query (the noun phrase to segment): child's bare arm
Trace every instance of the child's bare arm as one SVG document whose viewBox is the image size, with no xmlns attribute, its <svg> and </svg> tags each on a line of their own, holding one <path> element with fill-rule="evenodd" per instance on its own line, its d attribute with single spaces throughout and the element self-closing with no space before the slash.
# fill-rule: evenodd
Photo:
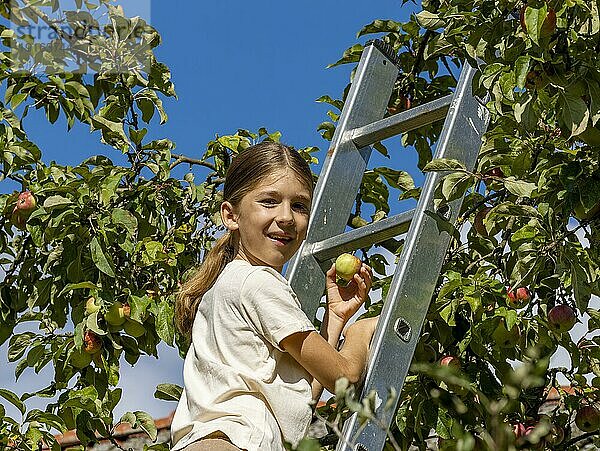
<svg viewBox="0 0 600 451">
<path fill-rule="evenodd" d="M 327 342 L 335 348 L 339 349 L 338 344 L 342 331 L 346 324 L 364 303 L 368 297 L 368 294 L 372 284 L 372 279 L 371 268 L 367 265 L 363 263 L 360 269 L 347 286 L 341 288 L 336 282 L 336 273 L 335 264 L 333 264 L 326 274 L 327 307 L 324 316 L 320 331 L 320 333 Z M 313 401 L 317 402 L 319 400 L 323 390 L 323 385 L 314 377 L 312 384 Z"/>
<path fill-rule="evenodd" d="M 291 335 L 282 340 L 280 344 L 296 360 L 316 379 L 331 392 L 335 392 L 335 380 L 344 377 L 348 379 L 350 383 L 357 383 L 360 379 L 365 367 L 368 354 L 369 344 L 377 323 L 378 317 L 360 320 L 348 327 L 345 333 L 345 340 L 343 348 L 338 351 L 320 335 L 314 331 L 308 332 L 299 332 Z"/>
</svg>

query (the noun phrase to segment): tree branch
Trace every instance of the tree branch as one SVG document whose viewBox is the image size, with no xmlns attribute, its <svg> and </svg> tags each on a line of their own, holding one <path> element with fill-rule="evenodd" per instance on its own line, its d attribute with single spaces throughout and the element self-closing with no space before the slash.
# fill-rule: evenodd
<svg viewBox="0 0 600 451">
<path fill-rule="evenodd" d="M 413 67 L 411 71 L 411 76 L 416 77 L 420 73 L 421 69 L 421 65 L 423 62 L 423 58 L 424 52 L 430 38 L 433 36 L 434 32 L 428 29 L 424 34 L 417 51 L 417 55 L 415 57 L 415 61 Z"/>
<path fill-rule="evenodd" d="M 448 71 L 450 75 L 453 79 L 456 84 L 458 85 L 458 81 L 457 79 L 450 68 L 450 67 L 447 61 L 447 57 L 445 56 L 444 55 L 441 59 L 443 64 Z"/>
<path fill-rule="evenodd" d="M 172 154 L 172 156 L 176 160 L 170 164 L 169 169 L 171 170 L 177 166 L 182 163 L 188 163 L 191 165 L 198 165 L 206 167 L 216 172 L 216 168 L 213 164 L 206 161 L 189 157 L 184 155 L 178 154 Z"/>
</svg>

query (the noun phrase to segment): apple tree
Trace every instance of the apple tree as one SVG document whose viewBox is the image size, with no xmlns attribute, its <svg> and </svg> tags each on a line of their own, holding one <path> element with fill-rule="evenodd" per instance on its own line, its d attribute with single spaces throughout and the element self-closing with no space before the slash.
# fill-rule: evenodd
<svg viewBox="0 0 600 451">
<path fill-rule="evenodd" d="M 41 442 L 54 449 L 60 449 L 53 434 L 75 428 L 83 447 L 105 438 L 111 440 L 116 426 L 122 421 L 145 430 L 151 438 L 157 438 L 154 422 L 148 414 L 136 409 L 115 420 L 112 413 L 122 394 L 118 385 L 121 363 L 135 364 L 141 355 L 157 356 L 157 345 L 162 341 L 185 352 L 188 345 L 174 330 L 174 293 L 185 272 L 195 266 L 220 231 L 218 213 L 221 186 L 232 155 L 260 140 L 278 140 L 280 134 L 261 129 L 256 133 L 240 130 L 232 135 L 218 136 L 195 156 L 175 153 L 175 143 L 160 134 L 160 126 L 168 120 L 162 99 L 176 96 L 168 67 L 155 58 L 154 49 L 162 42 L 158 32 L 139 17 L 130 18 L 108 0 L 88 1 L 75 1 L 76 10 L 59 10 L 59 1 L 3 1 L 0 10 L 6 25 L 0 25 L 0 37 L 3 46 L 0 73 L 4 102 L 0 104 L 1 133 L 0 260 L 2 279 L 0 286 L 0 343 L 8 342 L 8 362 L 15 363 L 17 380 L 25 371 L 39 372 L 49 366 L 54 372 L 46 387 L 31 393 L 15 393 L 0 387 L 0 449 L 37 450 Z M 66 124 L 66 128 L 87 125 L 107 151 L 68 166 L 44 161 L 43 145 L 33 142 L 28 135 L 26 115 L 43 115 L 52 124 Z M 155 397 L 176 401 L 181 389 L 167 383 L 157 387 Z M 27 408 L 26 401 L 33 397 L 52 398 L 45 410 Z M 52 31 L 47 43 L 34 39 L 36 25 Z M 14 405 L 22 415 L 20 419 L 6 417 L 6 402 Z M 301 149 L 308 160 L 314 149 Z M 167 444 L 153 445 L 155 449 L 168 448 Z"/>
<path fill-rule="evenodd" d="M 453 236 L 406 383 L 389 434 L 388 449 L 424 448 L 427 441 L 443 449 L 577 449 L 586 444 L 595 448 L 600 445 L 600 339 L 596 332 L 600 325 L 598 305 L 600 266 L 600 154 L 600 24 L 598 3 L 579 0 L 475 0 L 424 0 L 408 21 L 376 20 L 362 28 L 357 34 L 381 39 L 399 53 L 400 73 L 387 109 L 390 115 L 451 93 L 464 61 L 478 68 L 472 91 L 486 101 L 491 118 L 475 171 L 469 171 L 457 161 L 432 159 L 441 122 L 402 135 L 401 144 L 417 151 L 419 169 L 446 173 L 435 200 L 440 205 L 466 194 L 457 225 L 439 222 L 440 231 Z M 418 198 L 420 189 L 408 172 L 387 166 L 368 169 L 348 225 L 354 228 L 385 217 L 398 200 Z M 385 294 L 391 280 L 385 265 L 401 252 L 402 242 L 395 240 L 362 252 L 379 276 L 376 286 Z M 368 419 L 370 408 L 354 403 L 343 389 L 346 401 L 321 409 L 333 431 L 341 412 L 357 410 Z M 338 100 L 327 95 L 318 100 L 332 105 L 331 120 L 318 126 L 324 138 L 331 139 L 348 88 Z M 351 46 L 333 66 L 357 63 L 364 47 L 361 41 Z M 560 350 L 567 356 L 565 366 L 550 365 L 550 358 Z M 544 403 L 548 397 L 558 395 L 556 406 Z M 374 147 L 388 157 L 388 149 L 380 143 Z M 381 305 L 370 306 L 375 313 Z"/>
</svg>

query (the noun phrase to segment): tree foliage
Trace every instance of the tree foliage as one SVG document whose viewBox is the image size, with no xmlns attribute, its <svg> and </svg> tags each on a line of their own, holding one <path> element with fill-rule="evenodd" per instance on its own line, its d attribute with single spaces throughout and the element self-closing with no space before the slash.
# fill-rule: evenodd
<svg viewBox="0 0 600 451">
<path fill-rule="evenodd" d="M 375 35 L 398 51 L 401 72 L 388 107 L 389 115 L 450 93 L 455 85 L 459 66 L 463 60 L 479 68 L 472 90 L 484 99 L 492 116 L 475 171 L 470 172 L 451 160 L 432 160 L 432 145 L 438 139 L 440 123 L 402 135 L 402 144 L 415 147 L 422 171 L 450 171 L 438 188 L 436 201 L 441 204 L 467 194 L 422 333 L 413 368 L 400 397 L 400 405 L 389 433 L 391 446 L 405 450 L 411 445 L 422 447 L 428 436 L 446 449 L 510 449 L 521 448 L 576 449 L 586 442 L 598 445 L 598 430 L 582 435 L 574 423 L 575 412 L 581 405 L 599 405 L 600 364 L 598 309 L 589 307 L 591 296 L 599 294 L 600 169 L 598 159 L 599 70 L 600 26 L 597 2 L 569 1 L 491 1 L 435 0 L 422 2 L 422 10 L 403 23 L 392 20 L 376 20 L 359 30 L 358 36 Z M 372 204 L 374 221 L 389 213 L 390 193 L 399 191 L 399 200 L 418 196 L 419 190 L 407 173 L 389 168 L 374 168 L 366 173 L 351 224 L 361 225 L 361 203 Z M 576 342 L 551 310 L 556 306 L 569 305 L 580 321 L 588 314 L 587 328 Z M 379 283 L 385 293 L 390 281 L 380 255 L 372 254 L 367 258 L 382 277 Z M 360 57 L 363 45 L 355 43 L 334 65 L 355 63 Z M 560 349 L 566 350 L 570 360 L 568 367 L 550 368 L 549 359 Z M 542 415 L 551 387 L 560 393 L 560 406 Z M 444 357 L 459 357 L 460 371 L 446 371 Z M 519 288 L 525 288 L 532 300 L 520 302 L 514 300 Z M 320 125 L 324 138 L 331 138 L 334 123 Z M 341 102 L 325 96 L 322 100 L 339 109 Z M 384 246 L 399 256 L 402 247 Z M 557 444 L 558 428 L 567 436 Z M 564 390 L 564 380 L 572 389 Z"/>
<path fill-rule="evenodd" d="M 452 170 L 440 185 L 437 202 L 444 203 L 467 193 L 454 238 L 449 250 L 389 435 L 391 448 L 423 447 L 428 438 L 439 439 L 439 445 L 448 449 L 509 449 L 545 446 L 551 449 L 575 449 L 585 440 L 598 440 L 593 432 L 578 436 L 573 420 L 580 405 L 599 403 L 600 370 L 599 311 L 589 306 L 591 296 L 599 293 L 600 170 L 598 166 L 600 102 L 600 22 L 597 2 L 553 0 L 549 1 L 423 1 L 422 10 L 405 21 L 377 20 L 360 29 L 357 38 L 377 36 L 398 51 L 401 73 L 387 108 L 390 115 L 451 93 L 462 60 L 480 67 L 473 88 L 481 98 L 487 97 L 491 119 L 476 169 L 472 173 L 450 161 L 431 160 L 441 122 L 402 135 L 401 143 L 416 150 L 421 171 Z M 153 49 L 161 43 L 158 32 L 138 18 L 128 18 L 105 0 L 98 0 L 64 13 L 64 21 L 74 29 L 94 25 L 92 11 L 106 9 L 109 21 L 88 39 L 76 40 L 62 29 L 52 42 L 63 50 L 48 52 L 34 40 L 2 26 L 0 32 L 4 50 L 0 70 L 5 98 L 1 105 L 2 177 L 20 183 L 20 190 L 0 196 L 0 242 L 4 279 L 0 286 L 0 344 L 8 340 L 8 361 L 17 363 L 16 376 L 52 365 L 55 375 L 48 386 L 34 393 L 15 394 L 0 388 L 0 396 L 23 413 L 21 421 L 5 417 L 0 426 L 0 445 L 9 449 L 36 449 L 40 440 L 58 450 L 52 431 L 76 428 L 83 445 L 111 435 L 119 421 L 139 425 L 154 439 L 157 432 L 149 415 L 137 410 L 115 420 L 112 413 L 122 394 L 118 384 L 121 358 L 134 365 L 142 354 L 157 356 L 157 345 L 162 341 L 185 352 L 187 345 L 173 328 L 173 302 L 178 283 L 199 260 L 221 230 L 218 215 L 223 177 L 232 156 L 260 139 L 278 140 L 280 135 L 263 129 L 215 137 L 200 157 L 177 154 L 173 142 L 160 136 L 156 123 L 168 120 L 161 99 L 176 96 L 168 68 L 154 57 Z M 70 128 L 77 122 L 87 125 L 115 154 L 115 158 L 97 155 L 70 167 L 43 161 L 41 148 L 29 139 L 22 120 L 32 109 L 42 110 L 52 124 L 62 115 Z M 359 226 L 386 216 L 397 199 L 419 198 L 420 189 L 408 173 L 389 166 L 368 169 L 348 225 Z M 548 314 L 553 306 L 568 304 L 580 320 L 588 313 L 587 329 L 580 341 L 557 329 Z M 24 1 L 12 13 L 7 2 L 0 7 L 3 18 L 17 24 L 30 20 L 52 23 L 43 11 L 59 3 Z M 333 422 L 354 409 L 369 418 L 369 399 L 357 406 L 350 388 L 340 386 L 337 408 L 330 403 L 319 412 Z M 385 295 L 391 279 L 386 269 L 388 254 L 375 247 L 362 252 L 379 277 L 375 285 Z M 337 99 L 325 95 L 317 100 L 331 104 L 330 120 L 318 126 L 325 139 L 331 139 L 347 90 Z M 542 418 L 539 411 L 551 388 L 558 390 L 562 404 Z M 26 409 L 24 402 L 32 396 L 59 397 L 43 411 Z M 364 44 L 352 45 L 333 66 L 358 62 Z M 567 350 L 571 361 L 566 368 L 550 368 L 549 359 L 560 348 Z M 179 397 L 179 387 L 161 383 L 154 396 L 171 401 Z M 203 180 L 192 170 L 182 177 L 176 176 L 179 165 L 200 166 L 208 173 Z M 398 256 L 403 242 L 390 239 L 381 246 Z M 439 364 L 451 355 L 461 362 L 458 372 Z M 35 200 L 33 209 L 21 203 L 20 193 L 29 191 Z M 140 52 L 133 61 L 114 58 L 132 49 Z M 525 288 L 532 299 L 520 301 L 518 288 Z M 314 164 L 313 147 L 300 150 Z M 552 438 L 560 429 L 567 435 L 559 444 Z M 565 391 L 560 380 L 568 380 L 573 390 Z M 384 144 L 374 147 L 387 156 Z M 40 65 L 53 70 L 35 72 Z"/>
<path fill-rule="evenodd" d="M 0 287 L 0 343 L 8 341 L 8 362 L 16 362 L 16 379 L 26 371 L 39 371 L 51 364 L 55 373 L 48 386 L 33 393 L 15 394 L 3 389 L 0 396 L 23 413 L 21 422 L 5 417 L 0 425 L 0 446 L 4 449 L 37 449 L 38 440 L 58 449 L 52 433 L 76 428 L 83 446 L 96 441 L 98 436 L 110 438 L 120 421 L 141 427 L 154 439 L 157 431 L 150 416 L 142 411 L 129 412 L 115 422 L 112 412 L 122 396 L 118 385 L 120 363 L 124 360 L 133 366 L 142 354 L 156 356 L 160 341 L 186 352 L 187 344 L 175 331 L 173 319 L 175 290 L 184 273 L 194 267 L 219 231 L 219 190 L 232 155 L 261 139 L 278 140 L 280 135 L 261 128 L 256 134 L 241 129 L 233 135 L 217 136 L 199 157 L 174 153 L 175 144 L 166 138 L 148 139 L 160 134 L 151 128 L 168 120 L 161 99 L 176 96 L 168 67 L 156 59 L 152 50 L 161 42 L 158 32 L 139 18 L 126 18 L 122 10 L 105 1 L 78 3 L 79 11 L 65 11 L 61 22 L 54 23 L 45 12 L 59 2 L 25 2 L 12 12 L 4 2 L 1 13 L 13 26 L 31 21 L 57 27 L 53 41 L 41 43 L 1 26 L 4 51 L 0 70 L 5 96 L 1 106 L 2 180 L 13 180 L 21 189 L 0 196 L 0 242 L 4 277 Z M 43 162 L 41 148 L 29 139 L 22 120 L 33 109 L 42 110 L 51 124 L 63 115 L 69 128 L 77 122 L 89 125 L 100 141 L 117 153 L 114 159 L 99 154 L 72 166 Z M 43 411 L 26 409 L 24 401 L 33 396 L 58 398 Z M 191 169 L 180 178 L 172 174 L 183 164 L 202 167 L 208 174 L 199 182 Z M 154 395 L 161 399 L 177 399 L 178 387 L 163 384 Z M 32 194 L 36 206 L 30 210 L 17 208 L 20 192 Z M 107 24 L 90 23 L 97 8 L 108 15 Z M 115 57 L 130 50 L 138 58 L 124 61 Z M 68 30 L 83 32 L 75 40 Z M 311 160 L 310 148 L 301 151 Z M 123 165 L 113 163 L 113 159 L 124 160 Z"/>
</svg>

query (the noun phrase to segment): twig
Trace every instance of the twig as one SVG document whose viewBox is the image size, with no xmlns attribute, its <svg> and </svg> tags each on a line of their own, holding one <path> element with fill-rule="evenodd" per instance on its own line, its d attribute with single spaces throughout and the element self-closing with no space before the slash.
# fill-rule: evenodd
<svg viewBox="0 0 600 451">
<path fill-rule="evenodd" d="M 574 444 L 580 441 L 597 435 L 597 431 L 591 431 L 593 432 L 588 432 L 581 435 L 572 439 L 564 444 L 564 449 L 568 449 L 569 446 Z"/>
<path fill-rule="evenodd" d="M 176 160 L 170 164 L 169 169 L 171 170 L 177 166 L 182 163 L 188 163 L 192 165 L 198 165 L 206 167 L 216 172 L 216 166 L 206 161 L 189 157 L 184 155 L 178 154 L 172 154 L 172 156 Z"/>
<path fill-rule="evenodd" d="M 456 84 L 458 85 L 458 81 L 457 79 L 450 68 L 446 58 L 448 57 L 444 56 L 441 59 L 443 64 L 448 71 L 450 75 L 453 79 Z"/>
<path fill-rule="evenodd" d="M 421 65 L 423 61 L 423 56 L 429 40 L 433 35 L 433 31 L 427 30 L 424 34 L 417 51 L 417 55 L 415 57 L 415 61 L 413 67 L 411 71 L 411 76 L 414 78 L 420 73 L 421 69 Z"/>
<path fill-rule="evenodd" d="M 477 210 L 483 205 L 487 202 L 494 199 L 494 198 L 499 197 L 505 194 L 507 192 L 503 189 L 502 188 L 501 190 L 494 192 L 475 204 L 474 206 L 464 212 L 461 216 L 462 218 L 466 218 L 471 214 Z"/>
</svg>

